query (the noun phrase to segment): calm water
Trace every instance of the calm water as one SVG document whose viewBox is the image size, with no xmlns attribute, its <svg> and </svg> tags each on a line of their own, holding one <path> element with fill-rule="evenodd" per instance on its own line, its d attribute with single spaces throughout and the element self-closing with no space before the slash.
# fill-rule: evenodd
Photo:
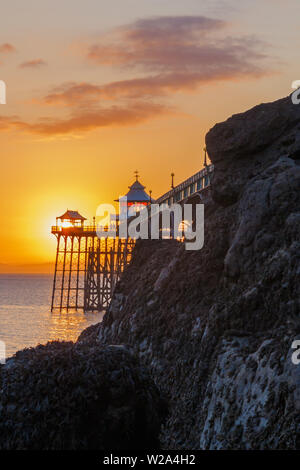
<svg viewBox="0 0 300 470">
<path fill-rule="evenodd" d="M 89 326 L 102 320 L 103 313 L 92 313 L 84 314 L 83 312 L 55 313 L 50 313 L 50 307 L 52 283 L 52 275 L 0 274 L 0 340 L 6 342 L 6 353 L 8 357 L 18 350 L 52 340 L 76 340 L 82 330 Z"/>
</svg>

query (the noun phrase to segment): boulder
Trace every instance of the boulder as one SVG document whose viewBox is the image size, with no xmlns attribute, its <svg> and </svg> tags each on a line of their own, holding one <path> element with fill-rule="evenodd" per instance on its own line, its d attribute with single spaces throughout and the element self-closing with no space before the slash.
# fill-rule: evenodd
<svg viewBox="0 0 300 470">
<path fill-rule="evenodd" d="M 140 449 L 157 448 L 164 405 L 156 388 L 145 368 L 141 366 L 131 350 L 122 345 L 101 347 L 96 344 L 63 342 L 51 342 L 46 345 L 20 351 L 0 369 L 0 449 L 11 450 L 23 449 L 36 450 L 54 449 L 59 450 L 73 449 L 80 450 L 86 449 L 109 450 Z"/>
</svg>

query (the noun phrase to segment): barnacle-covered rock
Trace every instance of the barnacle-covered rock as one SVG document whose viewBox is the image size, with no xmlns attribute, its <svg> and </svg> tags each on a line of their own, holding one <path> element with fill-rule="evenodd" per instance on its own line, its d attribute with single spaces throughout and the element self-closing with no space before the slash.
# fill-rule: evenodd
<svg viewBox="0 0 300 470">
<path fill-rule="evenodd" d="M 0 449 L 139 449 L 157 447 L 163 407 L 158 391 L 144 368 L 140 366 L 136 358 L 128 348 L 122 345 L 101 347 L 95 344 L 64 342 L 52 342 L 45 345 L 20 351 L 1 368 L 0 375 Z"/>
</svg>

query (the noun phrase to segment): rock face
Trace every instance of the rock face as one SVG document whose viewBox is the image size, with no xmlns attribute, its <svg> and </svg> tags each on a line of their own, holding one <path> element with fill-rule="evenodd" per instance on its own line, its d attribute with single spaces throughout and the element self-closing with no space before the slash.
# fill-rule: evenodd
<svg viewBox="0 0 300 470">
<path fill-rule="evenodd" d="M 109 346 L 102 348 L 95 344 L 63 342 L 52 342 L 44 346 L 40 346 L 19 352 L 0 369 L 0 449 L 10 450 L 23 449 L 88 449 L 111 450 L 157 448 L 159 431 L 161 426 L 162 404 L 158 391 L 145 370 L 129 350 L 123 346 Z"/>
<path fill-rule="evenodd" d="M 273 103 L 261 105 L 215 126 L 206 136 L 207 149 L 215 169 L 210 193 L 205 198 L 205 244 L 201 251 L 186 251 L 183 244 L 165 241 L 153 241 L 138 243 L 131 263 L 117 287 L 110 309 L 99 327 L 93 329 L 94 339 L 102 344 L 129 343 L 139 355 L 142 362 L 148 366 L 157 384 L 169 401 L 170 413 L 161 438 L 165 447 L 171 449 L 277 449 L 296 448 L 300 443 L 300 366 L 293 365 L 291 358 L 293 340 L 300 337 L 299 296 L 299 238 L 300 218 L 299 205 L 300 171 L 300 107 L 293 104 L 289 97 Z"/>
</svg>

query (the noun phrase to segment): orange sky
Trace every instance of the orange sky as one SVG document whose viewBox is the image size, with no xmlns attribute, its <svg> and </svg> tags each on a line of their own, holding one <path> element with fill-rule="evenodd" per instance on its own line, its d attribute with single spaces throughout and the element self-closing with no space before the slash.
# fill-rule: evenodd
<svg viewBox="0 0 300 470">
<path fill-rule="evenodd" d="M 1 8 L 1 16 L 6 19 L 0 34 L 0 79 L 7 83 L 7 105 L 0 105 L 1 183 L 0 187 L 2 226 L 0 237 L 0 270 L 5 271 L 2 264 L 19 265 L 51 262 L 54 258 L 55 239 L 50 233 L 51 225 L 66 208 L 77 210 L 91 220 L 99 203 L 108 203 L 126 191 L 133 178 L 133 170 L 138 169 L 147 190 L 152 189 L 154 198 L 169 189 L 170 173 L 174 171 L 176 184 L 202 167 L 204 135 L 215 123 L 263 101 L 271 101 L 291 93 L 291 81 L 298 79 L 299 0 L 210 1 L 204 6 L 198 1 L 115 0 L 108 5 L 106 1 L 48 1 L 28 0 L 23 3 L 12 0 Z"/>
</svg>

